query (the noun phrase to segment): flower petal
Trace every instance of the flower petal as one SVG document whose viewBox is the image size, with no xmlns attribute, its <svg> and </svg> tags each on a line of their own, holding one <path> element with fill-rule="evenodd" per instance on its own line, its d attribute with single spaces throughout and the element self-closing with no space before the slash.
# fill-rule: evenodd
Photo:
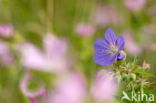
<svg viewBox="0 0 156 103">
<path fill-rule="evenodd" d="M 113 30 L 109 28 L 109 30 L 108 28 L 105 34 L 105 37 L 107 41 L 111 44 L 114 44 L 114 46 L 117 38 L 116 35 L 115 35 Z"/>
<path fill-rule="evenodd" d="M 63 102 L 68 103 L 85 103 L 83 102 L 85 98 L 87 93 L 86 86 L 84 78 L 80 75 L 76 73 L 70 73 L 70 75 L 66 75 L 66 76 L 61 79 L 63 80 L 57 81 L 58 83 L 57 87 L 55 87 L 57 88 L 52 91 L 54 92 L 51 92 L 49 96 L 48 101 L 47 103 L 65 103 Z"/>
<path fill-rule="evenodd" d="M 124 48 L 125 42 L 122 36 L 120 34 L 117 38 L 116 44 L 118 47 L 118 51 L 120 51 Z"/>
<path fill-rule="evenodd" d="M 123 60 L 125 57 L 126 56 L 122 53 L 120 53 L 117 57 L 118 60 Z"/>
<path fill-rule="evenodd" d="M 3 65 L 8 66 L 12 64 L 13 64 L 14 60 L 13 55 L 11 52 L 11 51 L 7 42 L 1 41 L 0 42 L 0 58 L 1 64 L 5 64 Z"/>
<path fill-rule="evenodd" d="M 113 63 L 117 58 L 117 54 L 112 55 L 110 54 L 105 54 L 101 55 L 96 53 L 95 55 L 94 53 L 94 60 L 96 64 L 103 65 L 109 65 L 113 64 Z"/>
<path fill-rule="evenodd" d="M 49 34 L 51 33 L 47 34 L 44 38 L 44 42 L 43 40 L 44 44 L 45 54 L 50 58 L 60 58 L 64 57 L 67 53 L 68 48 L 68 44 L 67 41 L 61 38 L 56 37 L 54 34 Z"/>
<path fill-rule="evenodd" d="M 28 43 L 22 43 L 24 44 L 20 44 L 19 50 L 22 55 L 21 61 L 22 65 L 28 69 L 32 69 L 44 71 L 47 69 L 47 64 L 46 59 L 44 53 L 40 51 L 37 47 L 32 44 Z"/>
<path fill-rule="evenodd" d="M 3 37 L 12 37 L 13 35 L 14 29 L 12 25 L 10 24 L 3 24 L 5 25 L 0 25 L 0 36 Z"/>
<path fill-rule="evenodd" d="M 45 91 L 46 91 L 44 87 L 42 86 L 36 90 L 35 91 L 29 90 L 28 86 L 29 82 L 29 81 L 31 78 L 31 73 L 29 72 L 27 72 L 24 76 L 20 83 L 20 88 L 24 95 L 30 97 L 34 98 L 35 97 L 39 96 L 45 93 Z"/>
<path fill-rule="evenodd" d="M 102 51 L 107 50 L 109 49 L 109 45 L 107 41 L 108 40 L 102 39 L 104 38 L 100 38 L 96 40 L 94 46 L 96 53 L 103 53 L 101 54 L 105 53 Z"/>
<path fill-rule="evenodd" d="M 101 71 L 97 72 L 96 77 L 93 83 L 91 91 L 93 98 L 96 101 L 100 101 L 97 103 L 107 103 L 113 99 L 114 99 L 119 86 L 119 84 L 116 77 L 114 72 L 106 70 L 99 70 Z"/>
<path fill-rule="evenodd" d="M 30 103 L 37 103 L 37 101 L 35 97 L 33 98 L 29 98 Z"/>
</svg>

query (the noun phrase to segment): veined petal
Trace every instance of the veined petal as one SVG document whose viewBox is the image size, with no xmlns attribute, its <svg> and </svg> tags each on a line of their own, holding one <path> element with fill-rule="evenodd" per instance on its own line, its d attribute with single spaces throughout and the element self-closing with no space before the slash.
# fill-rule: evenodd
<svg viewBox="0 0 156 103">
<path fill-rule="evenodd" d="M 116 44 L 118 47 L 118 51 L 120 51 L 124 48 L 125 42 L 122 36 L 120 34 L 117 38 Z"/>
<path fill-rule="evenodd" d="M 108 28 L 105 34 L 105 37 L 107 41 L 111 44 L 114 44 L 114 46 L 117 38 L 116 35 L 115 35 L 113 30 L 109 28 L 109 30 Z"/>
<path fill-rule="evenodd" d="M 104 53 L 104 55 L 96 54 L 98 53 L 94 54 L 94 60 L 96 64 L 103 65 L 109 65 L 113 64 L 113 63 L 117 58 L 117 54 L 112 54 L 114 55 L 109 54 L 105 55 Z"/>
<path fill-rule="evenodd" d="M 101 38 L 100 38 L 96 40 L 94 46 L 96 53 L 104 53 L 105 50 L 109 50 L 110 48 L 108 43 L 105 39 Z"/>
</svg>

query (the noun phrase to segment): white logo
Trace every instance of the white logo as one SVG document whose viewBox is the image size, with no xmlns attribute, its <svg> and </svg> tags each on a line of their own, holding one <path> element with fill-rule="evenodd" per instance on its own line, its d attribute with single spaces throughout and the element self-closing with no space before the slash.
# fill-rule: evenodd
<svg viewBox="0 0 156 103">
<path fill-rule="evenodd" d="M 152 94 L 145 94 L 140 92 L 136 93 L 132 92 L 131 93 L 129 97 L 127 93 L 123 91 L 123 96 L 121 100 L 121 101 L 125 100 L 132 101 L 146 101 L 150 102 L 155 100 L 154 95 Z"/>
</svg>

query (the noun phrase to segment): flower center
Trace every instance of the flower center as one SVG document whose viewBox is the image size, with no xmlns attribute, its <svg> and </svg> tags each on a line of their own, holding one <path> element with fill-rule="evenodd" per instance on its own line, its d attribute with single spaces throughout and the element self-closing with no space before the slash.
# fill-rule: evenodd
<svg viewBox="0 0 156 103">
<path fill-rule="evenodd" d="M 113 54 L 118 52 L 118 48 L 114 45 L 111 45 L 110 48 L 109 53 Z"/>
</svg>

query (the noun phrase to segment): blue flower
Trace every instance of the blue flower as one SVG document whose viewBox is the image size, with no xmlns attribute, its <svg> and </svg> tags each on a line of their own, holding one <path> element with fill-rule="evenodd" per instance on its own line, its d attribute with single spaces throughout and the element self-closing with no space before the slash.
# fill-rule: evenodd
<svg viewBox="0 0 156 103">
<path fill-rule="evenodd" d="M 117 36 L 115 35 L 113 30 L 109 28 L 109 30 L 108 28 L 105 34 L 105 38 L 98 38 L 95 42 L 94 47 L 95 51 L 94 58 L 95 63 L 101 65 L 109 65 L 113 64 L 116 60 L 121 60 L 125 58 L 125 55 L 122 53 L 120 52 L 123 50 L 125 42 L 122 36 L 121 35 Z"/>
</svg>

